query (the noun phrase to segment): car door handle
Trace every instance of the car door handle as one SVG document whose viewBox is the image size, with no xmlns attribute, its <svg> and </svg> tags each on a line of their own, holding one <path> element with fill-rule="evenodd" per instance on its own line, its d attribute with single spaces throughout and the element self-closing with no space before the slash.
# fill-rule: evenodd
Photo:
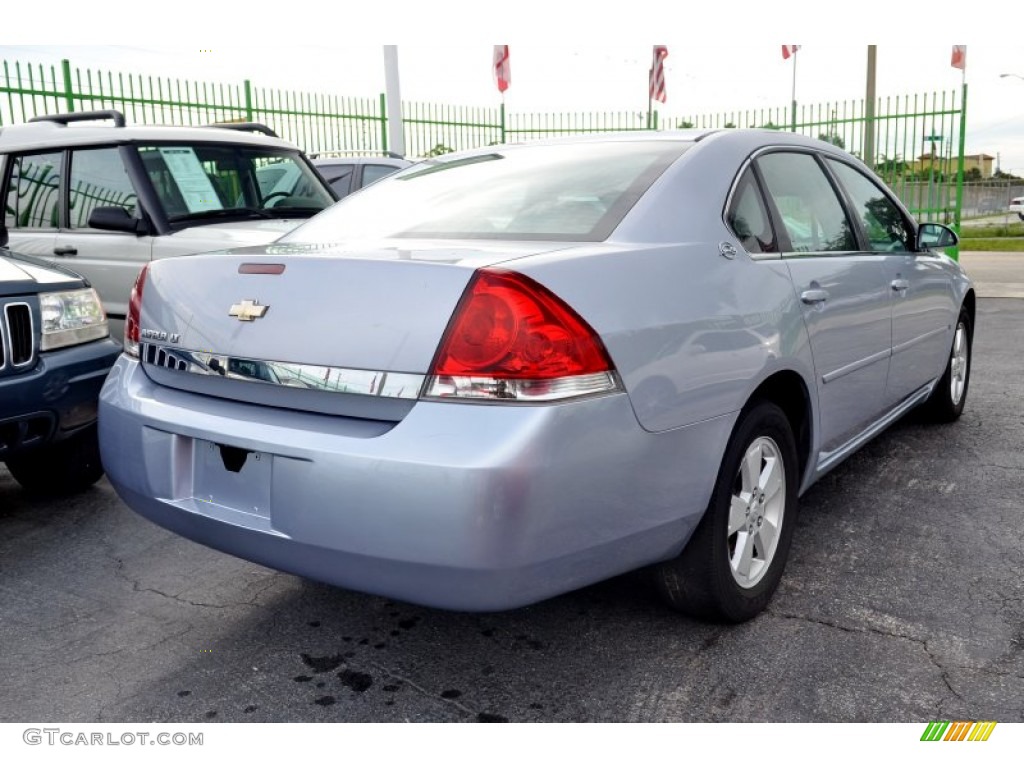
<svg viewBox="0 0 1024 768">
<path fill-rule="evenodd" d="M 821 289 L 810 289 L 802 292 L 800 296 L 802 302 L 809 305 L 816 305 L 824 303 L 829 297 L 828 291 Z"/>
<path fill-rule="evenodd" d="M 58 256 L 74 256 L 78 253 L 77 249 L 73 246 L 62 246 L 54 248 L 53 253 Z"/>
<path fill-rule="evenodd" d="M 902 296 L 909 287 L 909 281 L 905 279 L 896 279 L 891 282 L 891 286 L 893 290 L 900 292 Z"/>
</svg>

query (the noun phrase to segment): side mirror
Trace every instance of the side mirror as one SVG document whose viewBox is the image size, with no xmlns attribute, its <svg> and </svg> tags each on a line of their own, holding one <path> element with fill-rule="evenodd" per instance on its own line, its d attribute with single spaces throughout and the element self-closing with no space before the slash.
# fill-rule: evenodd
<svg viewBox="0 0 1024 768">
<path fill-rule="evenodd" d="M 936 249 L 943 249 L 955 246 L 959 243 L 959 237 L 952 229 L 944 225 L 935 223 L 927 223 L 920 225 L 917 236 L 916 251 L 922 251 Z"/>
<path fill-rule="evenodd" d="M 118 206 L 100 206 L 93 209 L 88 220 L 88 226 L 97 229 L 132 233 L 138 235 L 148 234 L 148 228 L 145 222 L 141 219 L 133 217 L 125 208 Z"/>
</svg>

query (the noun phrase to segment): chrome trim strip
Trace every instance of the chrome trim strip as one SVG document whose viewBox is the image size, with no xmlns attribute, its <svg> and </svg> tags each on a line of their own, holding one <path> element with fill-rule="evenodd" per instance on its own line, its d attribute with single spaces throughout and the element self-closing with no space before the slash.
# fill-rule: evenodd
<svg viewBox="0 0 1024 768">
<path fill-rule="evenodd" d="M 846 458 L 923 402 L 929 397 L 937 381 L 934 379 L 910 395 L 885 415 L 857 435 L 835 450 L 828 452 L 819 452 L 815 478 L 816 482 L 821 476 L 835 467 Z"/>
<path fill-rule="evenodd" d="M 15 369 L 20 368 L 24 368 L 32 364 L 36 356 L 36 343 L 34 323 L 31 306 L 26 302 L 12 302 L 5 305 L 4 312 L 7 329 L 8 349 L 8 354 L 12 365 Z M 19 364 L 14 362 L 14 341 L 11 335 L 11 308 L 19 306 L 24 306 L 27 312 L 29 327 L 29 341 L 28 356 L 24 362 Z"/>
<path fill-rule="evenodd" d="M 950 326 L 945 326 L 947 327 L 935 329 L 893 347 L 893 354 L 901 352 L 917 344 L 925 341 L 939 334 L 949 333 Z"/>
<path fill-rule="evenodd" d="M 141 342 L 138 356 L 142 363 L 183 373 L 222 377 L 271 385 L 311 390 L 399 399 L 418 399 L 425 380 L 425 375 L 383 371 L 376 371 L 253 359 L 193 350 L 188 350 Z"/>
<path fill-rule="evenodd" d="M 874 354 L 866 358 L 854 362 L 834 371 L 822 375 L 822 381 L 827 384 L 837 379 L 854 372 L 873 363 L 888 357 L 891 355 L 892 351 L 887 349 Z"/>
<path fill-rule="evenodd" d="M 819 258 L 832 258 L 874 256 L 878 256 L 878 254 L 862 251 L 788 251 L 781 254 L 781 258 L 786 259 Z"/>
</svg>

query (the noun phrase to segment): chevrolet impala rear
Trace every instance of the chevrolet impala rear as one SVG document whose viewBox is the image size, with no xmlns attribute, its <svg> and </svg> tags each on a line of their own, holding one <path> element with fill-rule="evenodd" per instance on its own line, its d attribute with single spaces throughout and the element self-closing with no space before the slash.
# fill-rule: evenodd
<svg viewBox="0 0 1024 768">
<path fill-rule="evenodd" d="M 475 150 L 419 163 L 350 196 L 271 245 L 158 261 L 139 274 L 130 299 L 123 352 L 100 397 L 102 461 L 117 492 L 133 509 L 162 526 L 222 551 L 311 579 L 422 604 L 460 610 L 495 610 L 524 605 L 646 565 L 655 565 L 656 583 L 673 607 L 698 615 L 741 622 L 763 610 L 781 577 L 797 515 L 797 495 L 911 408 L 924 404 L 949 421 L 962 411 L 970 367 L 973 292 L 958 265 L 931 247 L 955 244 L 956 234 L 939 224 L 920 227 L 858 160 L 826 143 L 770 130 L 598 137 Z"/>
<path fill-rule="evenodd" d="M 689 529 L 678 520 L 700 516 L 715 462 L 703 448 L 726 428 L 715 420 L 686 430 L 686 439 L 658 437 L 642 427 L 603 340 L 576 308 L 518 265 L 612 260 L 622 249 L 602 242 L 654 179 L 685 152 L 687 142 L 622 144 L 603 165 L 588 159 L 595 152 L 552 148 L 538 160 L 528 154 L 498 189 L 480 189 L 476 200 L 459 199 L 447 177 L 488 172 L 504 158 L 485 154 L 460 163 L 419 166 L 337 205 L 326 217 L 270 246 L 156 262 L 140 274 L 131 297 L 124 352 L 103 392 L 101 427 L 104 463 L 119 494 L 137 511 L 161 525 L 222 551 L 317 580 L 439 607 L 485 611 L 522 605 L 664 558 L 679 548 Z M 637 505 L 636 486 L 668 475 L 668 444 L 685 444 L 697 479 L 680 477 L 645 506 Z M 529 181 L 530 163 L 545 167 L 547 176 Z M 567 182 L 558 165 L 578 175 Z"/>
</svg>

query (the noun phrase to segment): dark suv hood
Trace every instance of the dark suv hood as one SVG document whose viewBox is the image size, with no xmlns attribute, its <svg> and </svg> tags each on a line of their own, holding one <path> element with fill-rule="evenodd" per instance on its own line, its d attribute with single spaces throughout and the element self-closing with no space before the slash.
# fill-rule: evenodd
<svg viewBox="0 0 1024 768">
<path fill-rule="evenodd" d="M 25 295 L 34 294 L 44 291 L 80 288 L 89 284 L 83 278 L 70 270 L 55 266 L 37 258 L 14 253 L 5 248 L 0 248 L 0 296 Z"/>
</svg>

